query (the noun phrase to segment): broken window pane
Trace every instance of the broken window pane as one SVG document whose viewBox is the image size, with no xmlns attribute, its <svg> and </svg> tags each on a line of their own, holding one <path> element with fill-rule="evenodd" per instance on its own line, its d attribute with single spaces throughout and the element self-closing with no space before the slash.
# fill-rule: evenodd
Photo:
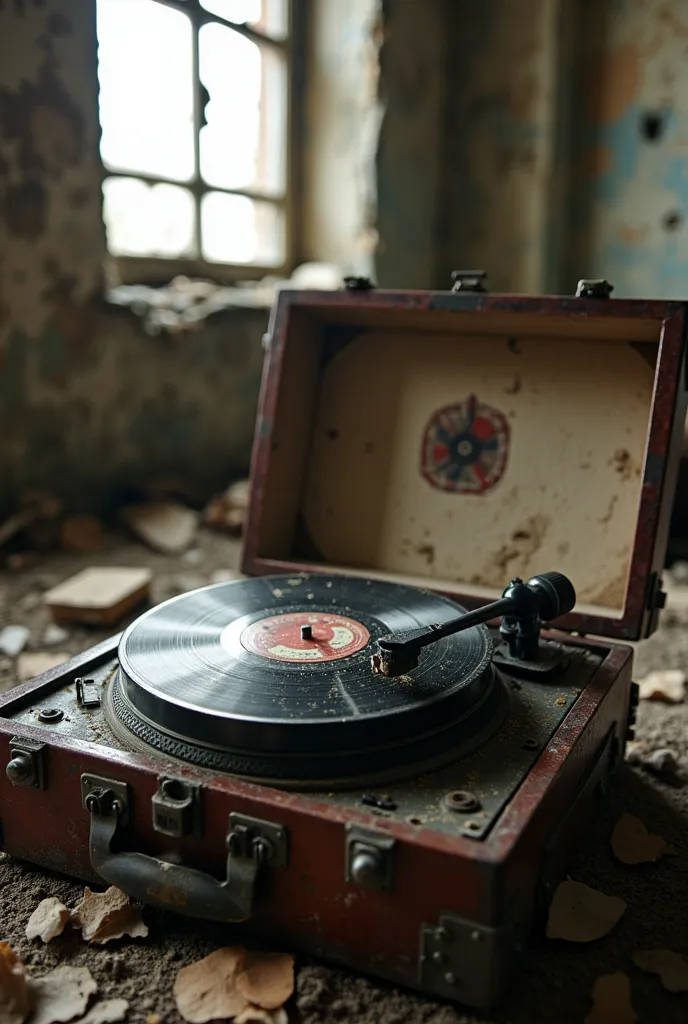
<svg viewBox="0 0 688 1024">
<path fill-rule="evenodd" d="M 180 181 L 189 180 L 194 174 L 193 81 L 192 23 L 185 14 L 161 4 L 144 0 L 133 3 L 120 0 L 97 0 L 97 19 L 100 96 L 101 152 L 104 163 L 108 168 L 153 175 Z"/>
<path fill-rule="evenodd" d="M 284 216 L 283 211 L 272 203 L 255 201 L 246 197 L 211 191 L 202 198 L 201 213 L 202 254 L 209 262 L 256 264 L 260 266 L 279 266 L 285 261 Z"/>
<path fill-rule="evenodd" d="M 202 178 L 215 188 L 249 189 L 282 196 L 285 187 L 286 71 L 283 55 L 261 47 L 229 28 L 214 22 L 201 27 L 199 34 L 199 62 L 200 78 L 210 97 L 205 110 L 206 124 L 200 132 L 200 169 Z"/>
<path fill-rule="evenodd" d="M 200 5 L 210 13 L 236 24 L 245 24 L 267 36 L 277 39 L 282 39 L 286 37 L 288 29 L 288 0 L 200 0 Z"/>
<path fill-rule="evenodd" d="M 136 178 L 112 177 L 105 180 L 103 187 L 104 202 L 103 211 L 109 252 L 114 255 L 174 257 L 194 256 L 194 230 L 195 202 L 191 192 L 176 185 L 162 183 L 152 185 Z"/>
</svg>

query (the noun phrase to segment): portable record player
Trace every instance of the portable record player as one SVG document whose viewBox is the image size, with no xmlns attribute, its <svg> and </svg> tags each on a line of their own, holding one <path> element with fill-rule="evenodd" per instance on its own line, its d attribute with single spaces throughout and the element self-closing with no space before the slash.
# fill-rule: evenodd
<svg viewBox="0 0 688 1024">
<path fill-rule="evenodd" d="M 246 579 L 204 588 L 148 610 L 120 636 L 0 697 L 0 819 L 3 848 L 14 855 L 96 883 L 117 885 L 137 898 L 184 914 L 240 924 L 280 947 L 298 949 L 458 1002 L 484 1007 L 498 1000 L 583 828 L 620 761 L 635 718 L 631 649 L 616 642 L 650 635 L 663 601 L 660 577 L 685 414 L 684 303 L 611 300 L 604 282 L 584 282 L 575 298 L 489 296 L 460 276 L 453 292 L 385 292 L 356 279 L 339 293 L 283 291 L 271 316 L 252 465 L 252 487 L 243 558 Z"/>
</svg>

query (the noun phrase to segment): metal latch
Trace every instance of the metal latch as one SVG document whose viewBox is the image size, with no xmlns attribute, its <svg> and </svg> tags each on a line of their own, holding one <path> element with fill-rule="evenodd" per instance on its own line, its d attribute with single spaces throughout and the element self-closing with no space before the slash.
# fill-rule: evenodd
<svg viewBox="0 0 688 1024">
<path fill-rule="evenodd" d="M 364 888 L 382 892 L 391 892 L 394 884 L 393 855 L 395 840 L 391 837 L 372 830 L 363 829 L 356 826 L 348 825 L 346 831 L 345 865 L 346 863 L 345 880 L 359 885 Z"/>
<path fill-rule="evenodd" d="M 374 285 L 371 279 L 365 276 L 346 275 L 343 279 L 343 283 L 346 290 L 353 291 L 369 291 L 374 289 Z"/>
<path fill-rule="evenodd" d="M 85 679 L 78 676 L 75 681 L 77 704 L 83 707 L 100 707 L 101 699 L 99 688 L 93 679 Z"/>
<path fill-rule="evenodd" d="M 237 814 L 230 814 L 226 842 L 226 876 L 223 882 L 211 875 L 175 862 L 137 852 L 122 852 L 112 849 L 119 826 L 126 827 L 130 818 L 131 795 L 128 783 L 84 774 L 81 778 L 82 803 L 90 815 L 89 851 L 91 866 L 104 881 L 119 888 L 133 898 L 161 908 L 203 919 L 227 922 L 243 922 L 251 917 L 257 872 L 265 866 L 280 867 L 287 865 L 287 832 L 281 825 Z"/>
<path fill-rule="evenodd" d="M 20 786 L 42 790 L 45 788 L 45 771 L 44 758 L 45 744 L 15 736 L 10 739 L 10 759 L 6 767 L 6 775 L 14 786 Z"/>
<path fill-rule="evenodd" d="M 576 297 L 604 299 L 609 299 L 614 289 L 614 286 L 604 279 L 581 279 L 578 283 L 576 291 Z"/>
<path fill-rule="evenodd" d="M 454 270 L 451 274 L 451 278 L 453 282 L 452 292 L 485 293 L 488 291 L 487 284 L 487 273 L 483 270 Z"/>
<path fill-rule="evenodd" d="M 179 838 L 193 835 L 200 839 L 202 832 L 201 805 L 201 786 L 197 783 L 170 777 L 159 777 L 158 782 L 158 789 L 152 799 L 153 830 L 166 835 Z"/>
</svg>

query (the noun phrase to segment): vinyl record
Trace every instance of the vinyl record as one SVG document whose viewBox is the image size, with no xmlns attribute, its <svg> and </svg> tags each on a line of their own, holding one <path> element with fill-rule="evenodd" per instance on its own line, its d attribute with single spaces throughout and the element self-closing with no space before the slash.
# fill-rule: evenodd
<svg viewBox="0 0 688 1024">
<path fill-rule="evenodd" d="M 395 771 L 450 752 L 455 757 L 481 740 L 500 723 L 505 708 L 505 695 L 491 664 L 491 643 L 486 626 L 477 626 L 427 647 L 416 669 L 397 679 L 374 675 L 370 660 L 379 636 L 451 619 L 462 611 L 454 602 L 412 587 L 348 576 L 301 575 L 256 578 L 215 585 L 177 597 L 147 612 L 125 631 L 119 647 L 120 672 L 110 694 L 110 713 L 128 734 L 168 755 L 219 770 L 264 779 L 301 781 L 334 780 Z"/>
</svg>

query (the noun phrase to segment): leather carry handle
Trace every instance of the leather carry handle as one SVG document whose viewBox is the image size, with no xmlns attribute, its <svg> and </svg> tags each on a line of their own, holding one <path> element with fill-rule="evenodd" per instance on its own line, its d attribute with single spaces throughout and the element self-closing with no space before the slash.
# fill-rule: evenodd
<svg viewBox="0 0 688 1024">
<path fill-rule="evenodd" d="M 111 791 L 91 793 L 85 802 L 90 814 L 89 852 L 91 865 L 101 878 L 136 899 L 161 909 L 218 922 L 245 922 L 251 915 L 254 885 L 260 862 L 258 858 L 235 856 L 230 848 L 227 859 L 227 876 L 224 883 L 196 869 L 171 863 L 138 852 L 112 852 L 111 847 L 119 823 L 121 808 Z"/>
</svg>

